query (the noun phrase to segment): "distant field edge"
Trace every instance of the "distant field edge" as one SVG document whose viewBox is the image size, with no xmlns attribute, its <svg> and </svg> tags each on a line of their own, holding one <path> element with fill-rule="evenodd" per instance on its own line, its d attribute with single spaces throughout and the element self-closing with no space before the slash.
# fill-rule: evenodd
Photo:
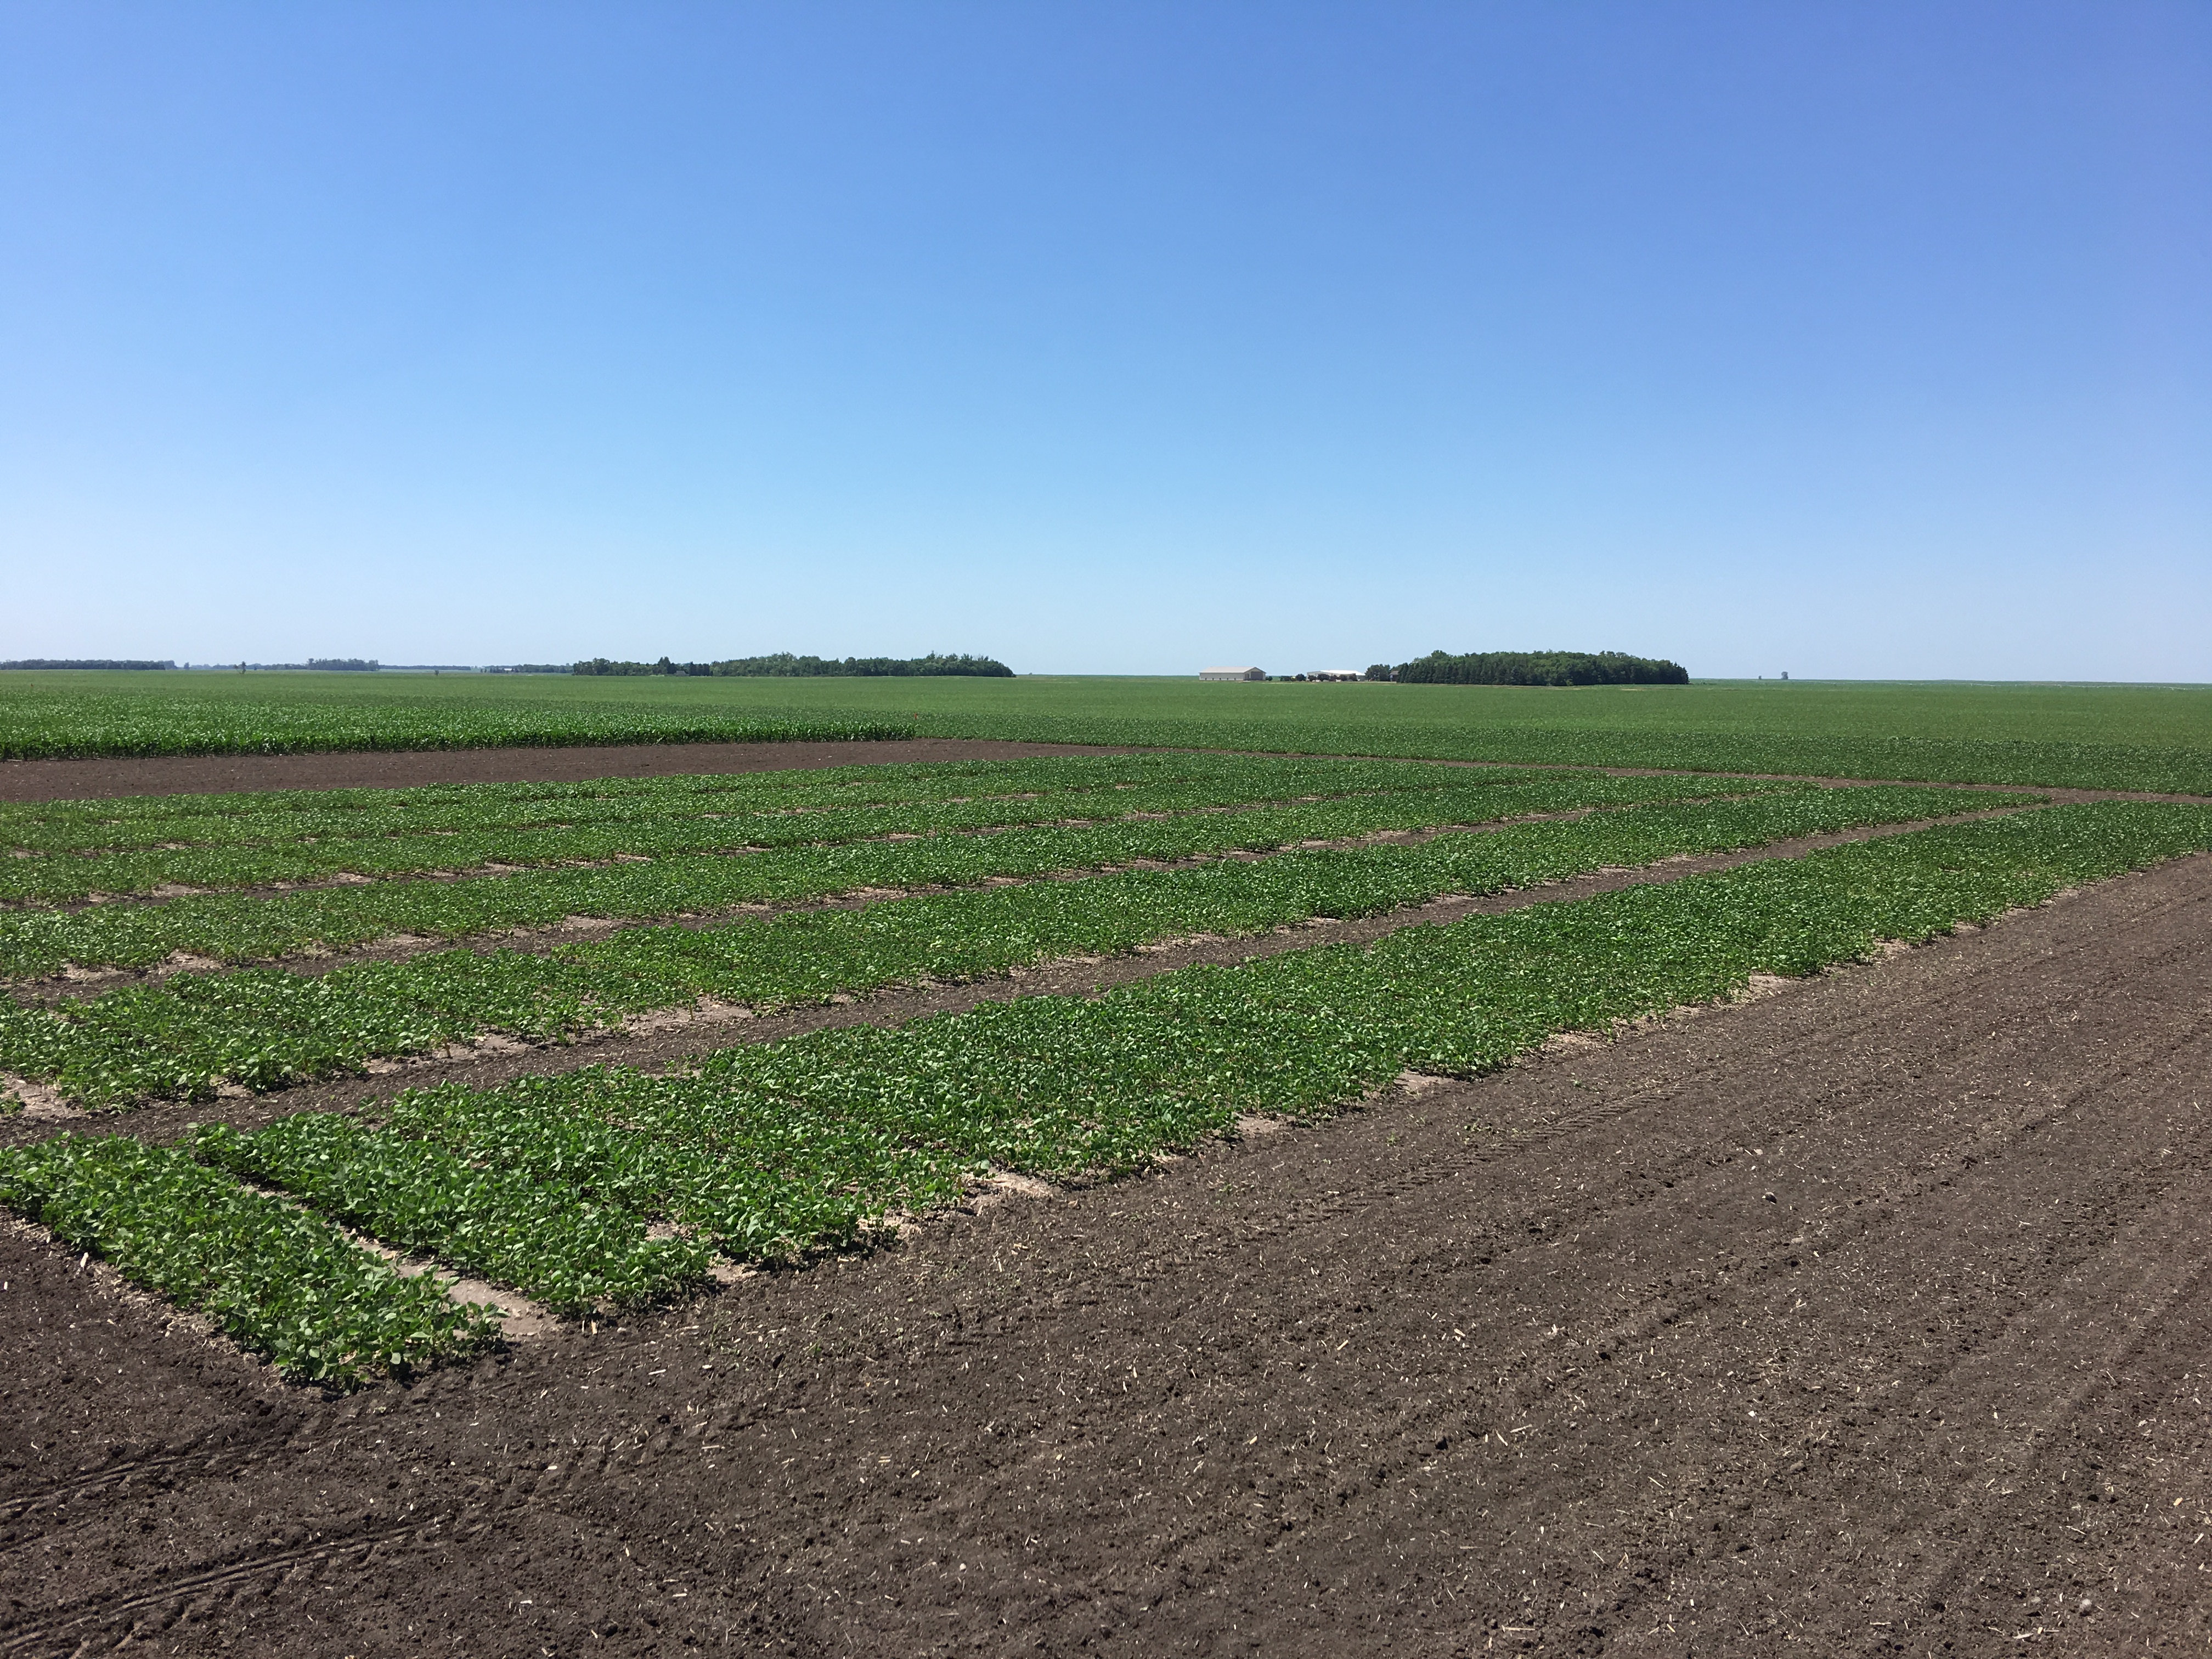
<svg viewBox="0 0 2212 1659">
<path fill-rule="evenodd" d="M 2212 688 L 1944 683 L 1743 682 L 1568 688 L 1267 683 L 1210 684 L 1139 678 L 853 678 L 392 677 L 337 673 L 205 677 L 185 687 L 165 674 L 0 673 L 0 760 L 121 759 L 238 762 L 318 755 L 629 748 L 641 754 L 707 744 L 939 740 L 1629 768 L 1669 771 L 2212 795 Z"/>
<path fill-rule="evenodd" d="M 144 763 L 330 762 L 346 756 L 451 757 L 428 769 L 324 767 L 311 776 L 284 773 L 40 775 L 19 789 L 0 775 L 0 799 L 23 801 L 276 788 L 407 787 L 434 783 L 666 775 L 848 764 L 842 757 L 799 752 L 808 744 L 897 744 L 916 759 L 1131 750 L 1177 750 L 1267 755 L 1597 768 L 1868 781 L 2093 789 L 2212 798 L 2212 750 L 2106 744 L 1881 738 L 1842 743 L 1772 735 L 1492 728 L 1396 731 L 1375 726 L 1330 731 L 1223 728 L 1208 723 L 951 717 L 889 726 L 793 722 L 769 733 L 757 725 L 662 731 L 648 737 L 592 732 L 501 733 L 482 741 L 329 741 L 289 746 L 279 741 L 167 747 L 15 746 L 0 736 L 0 760 L 30 766 Z M 790 757 L 728 752 L 745 744 L 786 750 Z M 469 763 L 478 757 L 489 766 L 480 778 Z"/>
<path fill-rule="evenodd" d="M 921 734 L 938 738 L 1006 738 L 1097 746 L 1230 750 L 1246 752 L 1394 759 L 1423 759 L 1912 782 L 2104 789 L 2212 797 L 2212 750 L 2110 744 L 1941 739 L 1893 736 L 1842 741 L 1779 733 L 1664 732 L 1640 730 L 1382 725 L 1272 729 L 1256 723 L 939 716 L 923 720 Z"/>
</svg>

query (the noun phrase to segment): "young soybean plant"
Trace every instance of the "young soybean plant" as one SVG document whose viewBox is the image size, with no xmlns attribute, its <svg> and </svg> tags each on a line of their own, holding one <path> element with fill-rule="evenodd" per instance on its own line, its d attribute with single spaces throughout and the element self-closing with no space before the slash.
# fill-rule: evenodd
<svg viewBox="0 0 2212 1659">
<path fill-rule="evenodd" d="M 264 1356 L 292 1379 L 345 1389 L 471 1354 L 497 1341 L 499 1314 L 489 1307 L 452 1303 L 434 1276 L 404 1276 L 385 1261 L 349 1241 L 327 1221 L 252 1190 L 173 1148 L 151 1146 L 129 1137 L 64 1134 L 29 1146 L 0 1149 L 0 1203 L 45 1225 L 64 1243 L 112 1262 L 131 1282 L 204 1315 L 243 1347 Z"/>
</svg>

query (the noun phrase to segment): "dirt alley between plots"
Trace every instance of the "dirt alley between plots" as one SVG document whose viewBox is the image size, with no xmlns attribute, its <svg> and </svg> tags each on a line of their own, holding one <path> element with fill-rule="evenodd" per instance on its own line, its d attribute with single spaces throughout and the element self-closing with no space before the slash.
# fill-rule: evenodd
<svg viewBox="0 0 2212 1659">
<path fill-rule="evenodd" d="M 295 1390 L 17 1234 L 0 1239 L 8 1342 L 0 1384 L 0 1653 L 435 1654 L 1773 1653 L 1790 1636 L 1809 1654 L 2201 1651 L 2212 1629 L 2204 1574 L 2212 1477 L 2212 859 L 2198 857 L 2096 888 L 1982 931 L 1467 1083 L 1406 1089 L 1333 1123 L 1259 1133 L 1117 1186 L 987 1202 L 879 1256 L 752 1279 L 681 1313 L 526 1345 L 506 1358 L 333 1402 Z"/>
</svg>

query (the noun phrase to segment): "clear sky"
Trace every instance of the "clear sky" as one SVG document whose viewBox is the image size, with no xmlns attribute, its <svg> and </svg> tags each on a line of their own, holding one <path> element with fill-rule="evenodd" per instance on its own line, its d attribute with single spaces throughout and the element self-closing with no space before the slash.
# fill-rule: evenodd
<svg viewBox="0 0 2212 1659">
<path fill-rule="evenodd" d="M 1614 648 L 1679 659 L 1695 674 L 2212 680 L 2212 5 L 2123 0 L 1691 4 L 1655 0 L 896 3 L 0 3 L 0 655 L 467 662 L 975 650 L 1029 672 L 1186 672 L 1212 662 L 1355 667 L 1437 649 Z"/>
</svg>

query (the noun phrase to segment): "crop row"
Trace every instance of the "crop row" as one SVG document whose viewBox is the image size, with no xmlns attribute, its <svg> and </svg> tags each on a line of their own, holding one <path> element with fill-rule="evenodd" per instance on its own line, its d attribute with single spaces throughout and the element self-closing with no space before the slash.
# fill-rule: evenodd
<svg viewBox="0 0 2212 1659">
<path fill-rule="evenodd" d="M 380 1124 L 332 1115 L 301 1114 L 253 1133 L 202 1129 L 183 1148 L 211 1165 L 292 1190 L 307 1205 L 569 1308 L 678 1296 L 705 1278 L 707 1247 L 736 1258 L 779 1256 L 862 1237 L 897 1213 L 927 1212 L 994 1167 L 1062 1182 L 1111 1176 L 1229 1130 L 1245 1112 L 1315 1120 L 1372 1095 L 1407 1071 L 1468 1078 L 1495 1068 L 1563 1030 L 1594 1030 L 1732 994 L 1757 973 L 1801 975 L 1865 956 L 1881 940 L 1916 941 L 2128 869 L 2212 846 L 2212 809 L 2104 802 L 1937 829 L 1583 900 L 1401 930 L 1367 947 L 1322 946 L 1230 968 L 1187 968 L 1098 995 L 1033 997 L 885 1030 L 859 1026 L 723 1050 L 674 1075 L 600 1066 L 478 1091 L 455 1085 L 400 1094 Z M 0 1199 L 105 1254 L 139 1232 L 189 1240 L 198 1215 L 222 1206 L 170 1176 L 175 1158 L 121 1139 L 64 1141 L 0 1157 Z M 322 1329 L 325 1263 L 231 1228 L 256 1286 L 291 1285 L 303 1339 L 326 1350 L 352 1340 Z M 160 1180 L 108 1179 L 63 1215 L 23 1170 L 40 1160 L 144 1164 Z M 186 1301 L 202 1294 L 190 1271 L 143 1281 Z"/>
<path fill-rule="evenodd" d="M 690 817 L 647 812 L 615 822 L 325 839 L 264 846 L 156 848 L 85 855 L 20 857 L 0 861 L 0 900 L 55 902 L 93 894 L 149 894 L 168 887 L 228 888 L 353 876 L 376 878 L 459 870 L 846 842 L 873 838 L 1233 807 L 1268 797 L 1267 781 L 1238 776 L 984 798 L 786 811 L 722 811 Z M 1472 790 L 1525 775 L 1415 765 L 1398 767 L 1400 791 Z M 1291 797 L 1313 793 L 1320 780 L 1304 769 L 1290 769 L 1272 785 Z M 1591 787 L 1615 781 L 1598 775 Z"/>
<path fill-rule="evenodd" d="M 2212 744 L 2199 689 L 2154 692 L 2189 714 L 2158 715 L 2136 693 L 2087 693 L 2067 714 L 2098 700 L 2112 708 L 2103 738 L 2069 738 L 2037 732 L 2039 699 L 2021 689 L 1992 689 L 1978 702 L 1957 694 L 1873 698 L 1852 717 L 1752 702 L 1753 695 L 1612 689 L 1553 692 L 1429 686 L 1327 689 L 1206 687 L 1207 709 L 1194 715 L 1190 689 L 1158 696 L 1163 713 L 1111 714 L 997 699 L 962 707 L 944 697 L 917 729 L 930 737 L 1468 760 L 1495 763 L 1640 768 L 1843 778 L 2172 792 L 2212 797 Z M 1136 710 L 1147 700 L 1125 694 L 1122 706 Z M 1794 729 L 1826 720 L 1832 729 Z M 1993 728 L 2007 736 L 1964 735 Z M 1539 723 L 1555 709 L 1557 724 Z"/>
<path fill-rule="evenodd" d="M 179 951 L 227 962 L 277 959 L 312 947 L 335 951 L 397 935 L 445 940 L 502 929 L 549 926 L 573 917 L 628 921 L 813 899 L 858 890 L 954 885 L 1146 860 L 1176 860 L 1396 830 L 1478 824 L 1535 814 L 1704 798 L 1720 789 L 1752 795 L 1784 789 L 1782 784 L 1578 774 L 1522 774 L 1534 781 L 1409 791 L 1070 826 L 1053 825 L 765 850 L 742 856 L 696 854 L 585 867 L 559 866 L 449 881 L 399 881 L 264 895 L 210 894 L 158 902 L 0 913 L 0 976 L 50 974 L 70 963 L 81 967 L 151 967 Z"/>
<path fill-rule="evenodd" d="M 920 763 L 576 782 L 444 785 L 387 789 L 170 796 L 0 806 L 0 846 L 23 854 L 280 845 L 312 840 L 349 841 L 542 827 L 613 824 L 728 814 L 779 813 L 1188 785 L 1247 790 L 1251 799 L 1422 787 L 1431 781 L 1475 781 L 1482 771 L 1426 763 L 1170 753 Z"/>
<path fill-rule="evenodd" d="M 473 1352 L 496 1339 L 498 1316 L 487 1307 L 454 1304 L 434 1275 L 408 1276 L 343 1236 L 327 1219 L 242 1186 L 176 1149 L 151 1147 L 128 1137 L 64 1134 L 27 1147 L 0 1148 L 0 1203 L 41 1224 L 70 1245 L 112 1261 L 129 1281 L 204 1315 L 240 1345 L 263 1355 L 295 1379 L 343 1386 Z M 468 1220 L 457 1217 L 449 1231 L 467 1232 Z"/>
<path fill-rule="evenodd" d="M 11 684 L 0 713 L 0 760 L 201 755 L 258 755 L 362 750 L 410 750 L 652 744 L 859 741 L 908 738 L 915 735 L 912 721 L 881 716 L 768 718 L 698 708 L 545 703 L 474 707 L 442 701 L 311 703 L 214 700 L 172 696 L 86 695 Z"/>
<path fill-rule="evenodd" d="M 629 1305 L 658 1299 L 703 1277 L 712 1253 L 696 1239 L 649 1237 L 647 1221 L 633 1208 L 602 1204 L 493 1164 L 471 1163 L 427 1141 L 374 1132 L 349 1116 L 304 1113 L 248 1138 L 222 1125 L 204 1127 L 190 1141 L 196 1157 L 257 1182 L 283 1187 L 325 1216 L 365 1231 L 401 1250 L 434 1251 L 449 1266 L 515 1287 L 562 1313 L 580 1313 L 599 1304 Z"/>
<path fill-rule="evenodd" d="M 1447 834 L 1419 844 L 1300 849 L 1267 858 L 915 896 L 858 908 L 793 912 L 708 928 L 647 927 L 549 952 L 444 951 L 400 961 L 365 961 L 313 976 L 273 969 L 185 974 L 55 1008 L 0 1005 L 0 1069 L 52 1085 L 85 1104 L 115 1105 L 149 1097 L 204 1097 L 225 1080 L 262 1091 L 358 1069 L 373 1059 L 414 1054 L 493 1031 L 549 1042 L 707 998 L 764 1009 L 825 1000 L 897 982 L 973 980 L 1051 958 L 1114 952 L 1191 934 L 1241 936 L 1312 918 L 1369 915 L 1448 894 L 1492 892 L 1679 854 L 1751 846 L 1808 833 L 1920 819 L 1990 804 L 1986 793 L 1925 789 L 1801 787 L 1740 800 L 1630 809 L 1485 833 Z"/>
</svg>

